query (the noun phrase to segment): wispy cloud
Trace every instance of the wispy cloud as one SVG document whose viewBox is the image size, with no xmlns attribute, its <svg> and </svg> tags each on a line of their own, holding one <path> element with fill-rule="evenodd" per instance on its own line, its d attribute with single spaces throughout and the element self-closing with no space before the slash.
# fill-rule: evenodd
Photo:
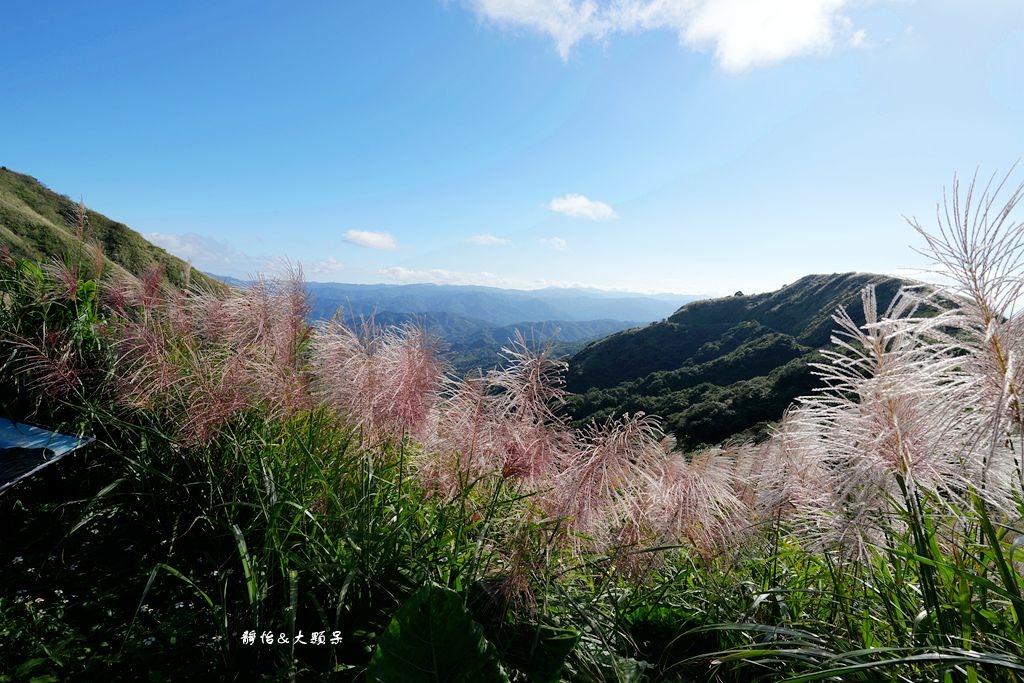
<svg viewBox="0 0 1024 683">
<path fill-rule="evenodd" d="M 583 195 L 575 193 L 571 193 L 553 199 L 547 204 L 550 210 L 570 217 L 601 221 L 615 218 L 619 216 L 611 206 L 603 202 L 590 199 Z"/>
<path fill-rule="evenodd" d="M 504 246 L 511 243 L 508 239 L 498 237 L 488 233 L 482 233 L 484 234 L 475 235 L 468 237 L 465 241 L 472 244 L 480 246 Z"/>
<path fill-rule="evenodd" d="M 304 271 L 310 279 L 315 279 L 321 277 L 333 277 L 345 270 L 345 264 L 333 256 L 329 256 L 324 259 L 308 264 L 304 264 Z"/>
<path fill-rule="evenodd" d="M 527 29 L 551 36 L 562 59 L 567 59 L 573 47 L 585 39 L 602 40 L 614 34 L 653 30 L 668 30 L 677 34 L 681 43 L 692 49 L 712 49 L 717 63 L 724 71 L 735 73 L 773 64 L 795 57 L 826 52 L 845 37 L 847 44 L 864 45 L 865 37 L 844 12 L 848 0 L 470 0 L 471 8 L 483 19 L 503 27 Z"/>
<path fill-rule="evenodd" d="M 564 251 L 568 248 L 568 244 L 565 239 L 555 236 L 557 237 L 545 238 L 541 238 L 540 242 L 544 245 L 556 251 Z"/>
<path fill-rule="evenodd" d="M 386 278 L 388 282 L 400 284 L 425 283 L 457 285 L 473 285 L 517 289 L 537 289 L 547 287 L 578 287 L 583 285 L 576 283 L 538 279 L 531 279 L 508 277 L 485 271 L 476 272 L 456 271 L 441 269 L 420 270 L 396 266 L 379 270 L 378 273 Z"/>
<path fill-rule="evenodd" d="M 146 239 L 177 257 L 189 262 L 196 268 L 202 271 L 225 275 L 243 275 L 260 273 L 273 268 L 273 262 L 268 259 L 253 257 L 226 243 L 197 233 L 168 233 L 153 232 L 142 234 Z"/>
<path fill-rule="evenodd" d="M 388 233 L 358 230 L 348 230 L 344 235 L 344 240 L 350 243 L 369 248 L 388 250 L 393 250 L 398 247 L 393 237 Z"/>
<path fill-rule="evenodd" d="M 573 0 L 517 0 L 510 2 L 506 0 L 472 0 L 472 6 L 479 16 L 497 24 L 512 27 L 524 27 L 548 34 L 555 40 L 557 51 L 566 59 L 574 44 L 587 37 L 603 37 L 609 29 L 606 13 L 589 1 L 577 2 Z"/>
</svg>

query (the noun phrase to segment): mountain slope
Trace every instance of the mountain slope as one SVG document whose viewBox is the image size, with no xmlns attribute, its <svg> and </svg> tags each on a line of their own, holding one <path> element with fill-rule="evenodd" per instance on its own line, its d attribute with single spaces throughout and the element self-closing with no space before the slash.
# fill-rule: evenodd
<svg viewBox="0 0 1024 683">
<path fill-rule="evenodd" d="M 644 411 L 664 417 L 666 426 L 684 446 L 715 443 L 765 422 L 779 419 L 787 406 L 799 395 L 809 393 L 818 384 L 807 365 L 818 357 L 817 350 L 828 345 L 833 327 L 832 315 L 838 306 L 848 308 L 856 321 L 863 322 L 859 293 L 867 284 L 875 285 L 880 304 L 886 304 L 904 282 L 881 275 L 848 273 L 805 277 L 774 292 L 747 296 L 742 295 L 688 303 L 664 321 L 622 332 L 591 344 L 571 359 L 566 388 L 575 393 L 568 406 L 574 420 L 602 419 L 624 412 Z"/>
<path fill-rule="evenodd" d="M 224 285 L 199 271 L 191 270 L 187 263 L 152 244 L 131 228 L 94 211 L 86 210 L 86 222 L 81 234 L 76 234 L 78 204 L 67 197 L 50 190 L 33 177 L 0 167 L 0 244 L 6 244 L 13 256 L 38 261 L 69 258 L 80 264 L 92 264 L 93 254 L 89 244 L 97 244 L 102 247 L 105 265 L 113 269 L 121 269 L 139 277 L 154 265 L 162 266 L 168 281 L 180 287 L 187 278 L 193 283 L 212 289 L 223 289 Z"/>
</svg>

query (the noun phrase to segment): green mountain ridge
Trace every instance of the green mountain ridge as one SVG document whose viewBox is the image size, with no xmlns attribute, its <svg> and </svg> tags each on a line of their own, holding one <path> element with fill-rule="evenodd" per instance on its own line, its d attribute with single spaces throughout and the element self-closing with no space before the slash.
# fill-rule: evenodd
<svg viewBox="0 0 1024 683">
<path fill-rule="evenodd" d="M 69 259 L 76 264 L 92 267 L 93 255 L 90 244 L 102 246 L 105 267 L 141 276 L 154 265 L 162 266 L 166 278 L 175 286 L 183 286 L 186 281 L 207 289 L 222 290 L 226 285 L 190 267 L 188 263 L 152 244 L 136 231 L 97 212 L 87 209 L 83 234 L 78 235 L 72 225 L 77 220 L 79 203 L 49 189 L 35 178 L 0 167 L 0 244 L 5 244 L 12 256 L 45 263 L 52 258 Z"/>
<path fill-rule="evenodd" d="M 567 408 L 574 421 L 603 420 L 625 412 L 641 411 L 662 417 L 666 429 L 685 447 L 717 443 L 734 436 L 759 438 L 768 423 L 778 420 L 796 397 L 810 393 L 819 384 L 809 365 L 820 358 L 818 351 L 829 344 L 834 324 L 831 316 L 840 307 L 848 309 L 855 321 L 864 322 L 859 297 L 865 286 L 874 285 L 881 305 L 889 301 L 906 281 L 882 275 L 859 273 L 810 275 L 773 292 L 697 301 L 684 305 L 666 320 L 612 335 L 590 344 L 571 359 L 566 384 L 571 393 Z"/>
</svg>

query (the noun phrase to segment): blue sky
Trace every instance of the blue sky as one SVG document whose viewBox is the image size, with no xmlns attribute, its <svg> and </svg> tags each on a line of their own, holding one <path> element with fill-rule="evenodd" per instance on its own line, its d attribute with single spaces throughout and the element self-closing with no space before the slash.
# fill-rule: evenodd
<svg viewBox="0 0 1024 683">
<path fill-rule="evenodd" d="M 0 68 L 5 96 L 0 112 L 0 161 L 133 227 L 204 270 L 241 277 L 272 266 L 282 256 L 302 263 L 309 280 L 356 282 L 452 282 L 517 287 L 575 284 L 617 290 L 698 293 L 770 290 L 811 272 L 863 271 L 896 272 L 925 263 L 910 247 L 921 243 L 902 215 L 933 225 L 934 206 L 955 174 L 1006 172 L 1024 153 L 1024 4 L 1016 0 L 772 0 L 379 0 L 372 2 L 138 2 L 95 0 L 91 2 L 9 3 L 0 22 Z"/>
</svg>

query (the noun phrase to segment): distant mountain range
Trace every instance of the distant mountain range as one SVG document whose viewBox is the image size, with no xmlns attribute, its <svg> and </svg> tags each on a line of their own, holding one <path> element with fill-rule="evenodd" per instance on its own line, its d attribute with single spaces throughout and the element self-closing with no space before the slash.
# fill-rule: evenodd
<svg viewBox="0 0 1024 683">
<path fill-rule="evenodd" d="M 500 364 L 502 349 L 511 345 L 519 334 L 532 346 L 538 348 L 551 342 L 555 356 L 569 357 L 583 348 L 586 343 L 634 326 L 639 323 L 613 320 L 522 322 L 507 325 L 497 325 L 476 319 L 449 313 L 401 313 L 383 312 L 372 316 L 373 323 L 385 327 L 413 323 L 428 331 L 441 341 L 440 352 L 458 374 L 463 375 L 475 370 L 486 370 Z M 357 325 L 366 318 L 345 315 L 341 317 L 348 325 Z"/>
<path fill-rule="evenodd" d="M 364 316 L 383 311 L 400 314 L 443 313 L 464 316 L 496 325 L 508 325 L 528 321 L 577 321 L 610 320 L 647 322 L 664 318 L 684 303 L 699 298 L 695 296 L 675 296 L 671 298 L 603 292 L 588 289 L 556 288 L 523 291 L 488 287 L 426 284 L 386 285 L 363 285 L 310 282 L 307 286 L 313 298 L 313 318 L 328 318 L 341 307 L 349 315 Z"/>
<path fill-rule="evenodd" d="M 517 331 L 532 343 L 540 345 L 553 341 L 556 354 L 567 356 L 581 349 L 584 343 L 626 329 L 664 318 L 678 308 L 679 304 L 698 298 L 694 296 L 653 295 L 632 295 L 580 288 L 552 288 L 536 290 L 512 290 L 489 287 L 424 284 L 388 285 L 367 285 L 310 282 L 306 285 L 312 300 L 311 320 L 326 320 L 338 314 L 348 325 L 372 318 L 379 325 L 400 325 L 409 322 L 418 323 L 444 340 L 447 358 L 458 372 L 490 367 L 498 362 L 501 349 L 513 340 Z M 249 283 L 234 278 L 214 276 L 233 286 L 244 287 Z"/>
<path fill-rule="evenodd" d="M 794 398 L 810 393 L 818 383 L 808 365 L 819 358 L 818 350 L 828 345 L 834 325 L 832 315 L 838 307 L 847 308 L 857 322 L 864 322 L 859 296 L 865 285 L 875 285 L 880 306 L 885 307 L 904 282 L 895 278 L 870 274 L 809 275 L 774 292 L 746 296 L 740 295 L 688 303 L 664 321 L 614 334 L 587 346 L 571 359 L 566 387 L 575 394 L 567 407 L 575 421 L 601 420 L 627 412 L 643 411 L 663 417 L 666 429 L 683 445 L 713 444 L 740 433 L 756 438 L 767 423 L 778 420 Z"/>
</svg>

